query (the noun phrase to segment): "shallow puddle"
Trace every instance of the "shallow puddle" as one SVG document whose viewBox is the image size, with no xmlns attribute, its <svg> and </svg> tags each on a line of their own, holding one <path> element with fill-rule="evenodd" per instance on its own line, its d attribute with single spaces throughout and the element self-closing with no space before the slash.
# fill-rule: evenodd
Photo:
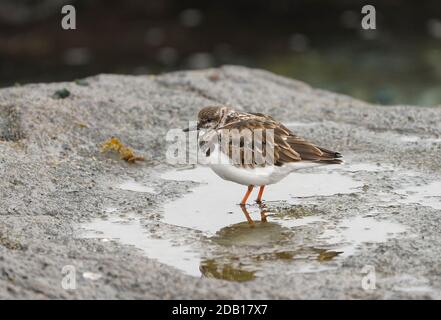
<svg viewBox="0 0 441 320">
<path fill-rule="evenodd" d="M 237 267 L 231 264 L 224 264 L 220 263 L 215 259 L 202 260 L 200 270 L 203 276 L 209 278 L 213 278 L 241 282 L 248 281 L 252 280 L 256 278 L 256 270 L 246 270 L 245 268 Z"/>
<path fill-rule="evenodd" d="M 401 135 L 399 139 L 404 142 L 413 143 L 419 142 L 434 143 L 441 143 L 441 138 L 426 138 L 417 136 L 407 135 Z"/>
<path fill-rule="evenodd" d="M 137 192 L 148 193 L 155 193 L 153 188 L 143 185 L 135 181 L 131 180 L 129 180 L 117 186 L 119 189 L 124 190 Z"/>
<path fill-rule="evenodd" d="M 394 290 L 408 293 L 417 294 L 427 294 L 432 292 L 436 290 L 432 286 L 431 282 L 427 278 L 411 276 L 412 275 L 401 275 L 394 278 L 394 281 L 398 284 L 394 288 Z M 400 285 L 400 283 L 404 283 L 407 285 Z"/>
<path fill-rule="evenodd" d="M 171 180 L 186 181 L 194 181 L 202 184 L 195 187 L 192 192 L 175 201 L 165 204 L 164 213 L 164 222 L 199 230 L 209 234 L 214 234 L 224 226 L 244 222 L 244 214 L 238 204 L 246 191 L 246 187 L 221 179 L 207 167 L 199 167 L 191 170 L 173 171 L 164 174 L 162 178 Z M 266 203 L 277 202 L 285 202 L 289 204 L 299 204 L 298 198 L 322 196 L 330 196 L 340 194 L 347 194 L 359 192 L 363 184 L 347 176 L 334 172 L 332 173 L 293 173 L 277 184 L 268 186 L 265 190 L 264 199 Z M 249 208 L 252 218 L 260 218 L 259 208 L 255 205 Z M 250 204 L 257 196 L 257 187 L 249 199 Z M 310 221 L 299 219 L 296 224 L 309 223 Z M 283 219 L 277 222 L 283 223 Z"/>
<path fill-rule="evenodd" d="M 156 238 L 149 234 L 146 229 L 142 224 L 139 216 L 132 214 L 123 217 L 113 216 L 105 220 L 99 219 L 83 224 L 82 227 L 84 231 L 81 235 L 82 238 L 99 238 L 107 241 L 109 239 L 116 240 L 125 245 L 130 245 L 142 250 L 149 258 L 154 259 L 165 264 L 176 267 L 188 275 L 200 276 L 199 268 L 200 258 L 198 253 L 192 248 L 181 243 L 177 244 L 172 239 Z"/>
<path fill-rule="evenodd" d="M 260 276 L 270 276 L 275 273 L 306 273 L 334 270 L 338 267 L 333 261 L 336 257 L 352 255 L 362 243 L 386 241 L 405 230 L 404 226 L 367 217 L 356 217 L 343 220 L 339 223 L 327 220 L 325 214 L 312 209 L 317 198 L 362 192 L 363 183 L 352 178 L 354 172 L 363 171 L 371 172 L 389 170 L 385 166 L 358 164 L 327 171 L 322 169 L 312 172 L 295 172 L 277 184 L 268 186 L 264 193 L 265 204 L 257 205 L 250 198 L 248 207 L 244 208 L 237 206 L 247 187 L 222 180 L 207 167 L 184 170 L 174 170 L 163 175 L 164 180 L 193 181 L 200 183 L 182 197 L 165 204 L 162 220 L 153 222 L 159 226 L 153 234 L 149 219 L 144 221 L 140 215 L 131 214 L 120 216 L 117 208 L 111 207 L 105 210 L 109 219 L 98 219 L 81 226 L 86 230 L 82 236 L 88 238 L 100 238 L 104 241 L 116 240 L 123 244 L 135 246 L 150 258 L 174 267 L 189 275 L 223 279 L 233 281 L 248 281 Z M 154 192 L 152 189 L 131 181 L 118 188 L 138 192 Z M 199 231 L 193 239 L 187 228 Z M 258 193 L 255 189 L 253 197 Z"/>
<path fill-rule="evenodd" d="M 393 166 L 388 165 L 384 164 L 361 163 L 360 163 L 357 163 L 353 164 L 346 164 L 340 167 L 339 169 L 344 171 L 351 172 L 381 172 L 394 170 Z"/>
<path fill-rule="evenodd" d="M 286 239 L 288 229 L 277 223 L 256 221 L 251 228 L 247 221 L 222 228 L 212 237 L 208 239 L 211 244 L 204 244 L 208 247 L 204 249 L 197 245 L 187 245 L 172 235 L 168 239 L 166 234 L 158 238 L 149 233 L 138 215 L 129 214 L 122 216 L 112 216 L 107 219 L 96 219 L 82 225 L 81 238 L 100 239 L 104 242 L 115 240 L 122 244 L 133 246 L 141 250 L 147 257 L 176 268 L 186 274 L 199 277 L 207 277 L 235 281 L 248 281 L 253 279 L 265 269 L 272 270 L 266 264 L 278 261 L 287 262 L 295 260 L 302 262 L 296 270 L 292 268 L 292 272 L 313 272 L 325 270 L 330 268 L 319 268 L 318 264 L 331 260 L 341 253 L 324 249 L 299 247 L 291 251 L 277 249 Z M 245 248 L 245 254 L 236 248 Z M 314 261 L 316 266 L 306 266 Z"/>
<path fill-rule="evenodd" d="M 369 217 L 356 217 L 345 219 L 338 224 L 336 228 L 326 230 L 321 237 L 323 239 L 328 243 L 337 245 L 337 250 L 343 251 L 342 256 L 346 256 L 353 255 L 357 248 L 364 243 L 375 243 L 384 242 L 398 235 L 398 234 L 406 231 L 405 227 L 399 224 L 386 221 L 377 220 Z"/>
<path fill-rule="evenodd" d="M 417 186 L 410 186 L 406 188 L 396 191 L 399 195 L 404 195 L 405 197 L 400 199 L 399 202 L 407 204 L 418 204 L 431 207 L 435 209 L 441 209 L 441 181 L 436 181 L 431 183 L 423 185 Z"/>
</svg>

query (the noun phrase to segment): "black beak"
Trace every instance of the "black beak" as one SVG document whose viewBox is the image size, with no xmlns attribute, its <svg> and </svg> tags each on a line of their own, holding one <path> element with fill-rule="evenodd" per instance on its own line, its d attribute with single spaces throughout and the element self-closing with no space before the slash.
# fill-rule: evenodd
<svg viewBox="0 0 441 320">
<path fill-rule="evenodd" d="M 195 127 L 191 127 L 190 129 L 190 127 L 183 129 L 184 132 L 195 131 L 199 130 L 200 128 L 199 129 L 199 124 Z"/>
</svg>

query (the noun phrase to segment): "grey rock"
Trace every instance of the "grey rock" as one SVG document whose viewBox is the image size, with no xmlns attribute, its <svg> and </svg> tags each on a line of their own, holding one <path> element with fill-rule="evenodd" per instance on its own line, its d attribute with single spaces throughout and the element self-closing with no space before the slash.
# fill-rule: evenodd
<svg viewBox="0 0 441 320">
<path fill-rule="evenodd" d="M 73 82 L 29 85 L 0 89 L 0 298 L 123 299 L 240 299 L 333 298 L 338 299 L 441 298 L 441 216 L 439 210 L 420 204 L 384 204 L 380 194 L 410 184 L 425 184 L 439 180 L 441 159 L 440 144 L 425 142 L 441 137 L 441 109 L 404 106 L 387 107 L 371 105 L 349 97 L 312 88 L 304 83 L 277 76 L 265 71 L 233 66 L 227 66 L 216 69 L 177 72 L 156 76 L 97 75 L 86 79 L 87 87 Z M 201 107 L 211 104 L 226 104 L 249 111 L 269 113 L 286 122 L 313 122 L 319 125 L 299 127 L 298 134 L 325 146 L 340 151 L 353 163 L 386 163 L 395 169 L 384 172 L 359 172 L 354 176 L 368 186 L 355 196 L 323 197 L 314 206 L 334 223 L 348 217 L 374 215 L 376 219 L 399 223 L 406 226 L 406 234 L 384 242 L 360 245 L 356 254 L 334 261 L 337 269 L 318 272 L 296 273 L 283 272 L 240 283 L 186 275 L 174 268 L 150 259 L 134 248 L 112 241 L 104 243 L 98 240 L 81 238 L 78 234 L 81 223 L 102 216 L 107 202 L 118 204 L 123 211 L 141 212 L 145 221 L 158 223 L 151 226 L 152 231 L 161 233 L 173 229 L 160 224 L 163 203 L 184 196 L 195 184 L 190 182 L 169 183 L 160 179 L 158 174 L 174 168 L 164 162 L 166 146 L 165 135 L 168 129 L 184 127 L 187 120 L 193 120 Z M 130 164 L 100 153 L 100 144 L 114 135 L 149 161 Z M 112 188 L 115 182 L 128 177 L 156 189 L 157 194 L 139 195 Z M 361 287 L 361 270 L 366 265 L 375 265 L 377 281 L 376 290 L 367 291 Z M 68 264 L 77 269 L 77 289 L 68 291 L 62 288 L 63 268 Z M 53 93 L 60 88 L 66 88 L 71 94 L 67 99 L 53 99 Z M 80 276 L 85 272 L 99 273 L 101 277 L 94 282 Z M 321 227 L 317 224 L 308 226 L 311 236 Z M 405 140 L 407 136 L 418 137 L 416 144 Z M 399 175 L 405 171 L 413 172 L 410 176 Z M 418 290 L 423 284 L 428 290 Z"/>
</svg>

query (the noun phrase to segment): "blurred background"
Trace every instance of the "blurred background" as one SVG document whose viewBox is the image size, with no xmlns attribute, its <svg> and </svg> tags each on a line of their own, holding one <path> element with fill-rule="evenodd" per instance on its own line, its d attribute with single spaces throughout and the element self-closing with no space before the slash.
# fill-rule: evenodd
<svg viewBox="0 0 441 320">
<path fill-rule="evenodd" d="M 143 0 L 0 0 L 0 87 L 36 82 L 68 81 L 99 73 L 148 74 L 174 70 L 206 68 L 227 64 L 236 64 L 267 69 L 276 73 L 304 81 L 314 86 L 346 94 L 375 103 L 384 104 L 408 104 L 426 106 L 441 106 L 441 2 L 437 0 L 406 1 L 402 0 L 363 1 L 353 0 L 279 0 L 265 1 L 225 0 L 219 1 Z M 61 25 L 61 6 L 72 3 L 76 9 L 76 30 L 62 30 Z M 362 18 L 361 9 L 364 4 L 375 5 L 377 30 L 363 30 L 360 23 Z"/>
</svg>

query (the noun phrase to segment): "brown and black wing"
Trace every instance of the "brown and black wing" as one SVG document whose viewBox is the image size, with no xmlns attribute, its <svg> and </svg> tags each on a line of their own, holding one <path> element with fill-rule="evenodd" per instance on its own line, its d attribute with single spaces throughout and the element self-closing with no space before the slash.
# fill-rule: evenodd
<svg viewBox="0 0 441 320">
<path fill-rule="evenodd" d="M 264 166 L 270 163 L 274 163 L 276 165 L 281 165 L 288 162 L 302 161 L 300 156 L 287 142 L 285 138 L 289 136 L 290 132 L 285 128 L 280 127 L 274 120 L 260 116 L 253 116 L 249 117 L 243 117 L 243 118 L 224 125 L 221 129 L 226 129 L 230 132 L 234 132 L 231 130 L 236 130 L 242 134 L 244 130 L 248 130 L 253 133 L 256 130 L 261 130 L 262 134 L 260 143 L 254 141 L 255 136 L 250 137 L 253 139 L 251 144 L 244 143 L 240 140 L 240 157 L 242 163 L 239 165 L 252 167 L 255 166 Z M 252 154 L 252 164 L 244 163 L 245 156 L 244 155 L 246 151 Z M 233 152 L 233 144 L 231 139 L 230 141 L 228 151 L 223 150 L 231 159 Z M 272 155 L 268 158 L 267 157 L 267 150 L 273 150 Z M 272 138 L 267 134 L 268 130 L 273 130 Z M 270 161 L 263 161 L 261 159 L 270 159 Z"/>
<path fill-rule="evenodd" d="M 246 129 L 250 130 L 259 129 L 263 130 L 262 145 L 262 149 L 253 144 L 253 150 L 249 150 L 253 155 L 253 159 L 257 157 L 266 156 L 265 152 L 267 144 L 274 148 L 274 164 L 280 166 L 286 163 L 301 161 L 310 161 L 326 163 L 342 163 L 341 157 L 340 153 L 317 146 L 310 142 L 302 138 L 297 136 L 282 124 L 271 117 L 256 112 L 249 117 L 244 116 L 237 120 L 226 124 L 221 128 L 231 130 L 236 129 L 240 132 Z M 265 131 L 269 129 L 273 129 L 273 139 L 266 139 Z M 241 158 L 245 147 L 241 144 Z M 231 147 L 228 154 L 231 158 Z"/>
<path fill-rule="evenodd" d="M 287 139 L 287 141 L 293 149 L 298 152 L 302 160 L 316 161 L 321 162 L 334 163 L 338 164 L 343 162 L 340 158 L 343 156 L 338 152 L 327 149 L 316 145 L 296 135 L 286 128 L 283 124 L 279 123 L 279 125 L 290 132 L 290 134 Z"/>
</svg>

